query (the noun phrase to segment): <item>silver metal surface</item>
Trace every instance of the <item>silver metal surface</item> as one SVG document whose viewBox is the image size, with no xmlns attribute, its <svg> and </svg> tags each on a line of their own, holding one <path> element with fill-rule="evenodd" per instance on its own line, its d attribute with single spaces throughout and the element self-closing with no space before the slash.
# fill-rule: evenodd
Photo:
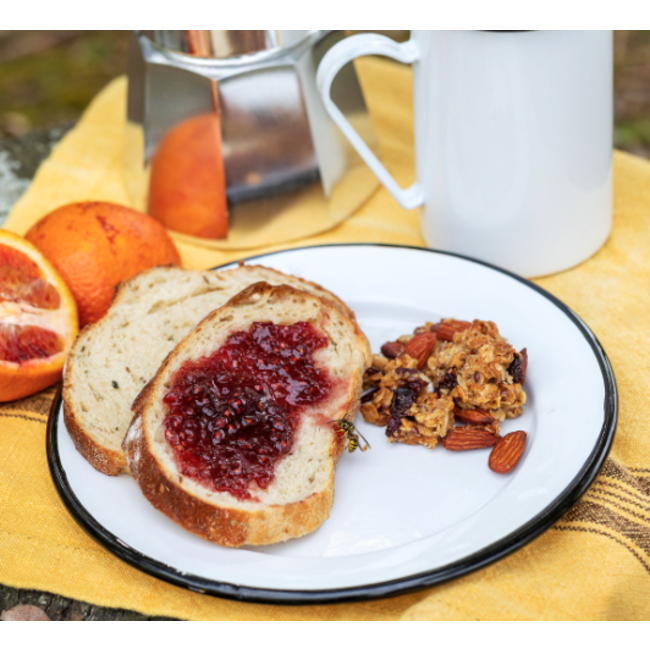
<svg viewBox="0 0 650 650">
<path fill-rule="evenodd" d="M 378 184 L 326 113 L 315 85 L 315 72 L 322 56 L 333 44 L 345 36 L 343 32 L 311 31 L 208 31 L 194 32 L 135 32 L 129 54 L 128 120 L 125 153 L 125 178 L 136 207 L 146 211 L 151 209 L 149 181 L 152 165 L 156 166 L 156 153 L 190 119 L 211 113 L 219 122 L 221 151 L 214 153 L 222 157 L 231 233 L 247 235 L 243 230 L 259 226 L 287 209 L 298 210 L 304 202 L 304 220 L 337 224 L 366 200 Z M 336 79 L 331 95 L 368 144 L 375 149 L 376 142 L 355 69 L 350 63 Z M 230 238 L 220 242 L 223 246 L 243 247 L 255 245 L 255 237 Z M 308 222 L 301 226 L 308 233 Z"/>
<path fill-rule="evenodd" d="M 265 50 L 274 50 L 284 46 L 290 45 L 304 38 L 310 32 L 307 30 L 149 30 L 141 32 L 153 42 L 166 49 L 179 53 L 208 58 L 224 58 L 259 52 Z"/>
</svg>

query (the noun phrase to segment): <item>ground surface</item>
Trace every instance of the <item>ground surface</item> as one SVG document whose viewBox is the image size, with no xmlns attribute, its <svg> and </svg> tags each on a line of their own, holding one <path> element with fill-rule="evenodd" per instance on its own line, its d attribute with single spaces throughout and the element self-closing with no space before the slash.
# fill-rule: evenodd
<svg viewBox="0 0 650 650">
<path fill-rule="evenodd" d="M 12 609 L 21 605 L 30 605 L 38 607 L 50 620 L 59 621 L 117 621 L 176 620 L 162 617 L 147 617 L 129 610 L 104 608 L 44 592 L 16 589 L 0 585 L 0 621 L 3 615 L 8 618 Z"/>
</svg>

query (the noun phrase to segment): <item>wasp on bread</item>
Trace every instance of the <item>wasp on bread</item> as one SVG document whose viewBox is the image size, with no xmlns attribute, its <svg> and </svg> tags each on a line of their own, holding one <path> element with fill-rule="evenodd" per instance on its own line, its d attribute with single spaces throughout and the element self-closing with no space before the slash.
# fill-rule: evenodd
<svg viewBox="0 0 650 650">
<path fill-rule="evenodd" d="M 338 421 L 334 420 L 330 421 L 330 423 L 335 423 L 340 431 L 345 435 L 346 439 L 348 452 L 352 454 L 358 447 L 363 452 L 370 448 L 370 445 L 363 435 L 356 428 L 354 424 L 347 419 L 347 413 L 346 416 Z M 361 438 L 366 444 L 360 447 L 359 438 Z"/>
</svg>

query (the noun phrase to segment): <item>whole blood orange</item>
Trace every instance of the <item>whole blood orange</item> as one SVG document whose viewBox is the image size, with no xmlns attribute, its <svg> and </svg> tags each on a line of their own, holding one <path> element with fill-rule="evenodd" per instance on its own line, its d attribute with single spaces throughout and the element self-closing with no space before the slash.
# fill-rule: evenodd
<svg viewBox="0 0 650 650">
<path fill-rule="evenodd" d="M 148 203 L 148 212 L 167 227 L 178 232 L 205 238 L 223 238 L 227 236 L 228 222 L 224 169 L 221 144 L 221 134 L 218 116 L 212 113 L 206 113 L 183 121 L 166 134 L 152 159 Z"/>
<path fill-rule="evenodd" d="M 60 379 L 67 354 L 78 331 L 77 310 L 73 296 L 56 270 L 35 247 L 21 237 L 5 230 L 0 230 L 0 402 L 14 400 L 36 393 Z"/>
<path fill-rule="evenodd" d="M 180 265 L 180 256 L 173 242 L 161 224 L 151 217 L 126 207 L 106 202 L 81 202 L 67 205 L 57 209 L 36 223 L 26 235 L 26 239 L 33 243 L 54 266 L 63 278 L 76 300 L 81 327 L 96 321 L 106 313 L 118 284 L 143 270 L 159 265 Z"/>
</svg>

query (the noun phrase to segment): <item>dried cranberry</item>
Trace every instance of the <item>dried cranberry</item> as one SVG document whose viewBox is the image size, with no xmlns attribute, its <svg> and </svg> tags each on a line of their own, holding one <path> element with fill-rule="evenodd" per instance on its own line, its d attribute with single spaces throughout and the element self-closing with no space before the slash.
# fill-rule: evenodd
<svg viewBox="0 0 650 650">
<path fill-rule="evenodd" d="M 386 436 L 389 437 L 394 436 L 399 429 L 401 425 L 401 418 L 397 416 L 391 415 L 387 421 Z"/>
<path fill-rule="evenodd" d="M 404 387 L 409 389 L 415 393 L 419 393 L 422 388 L 428 384 L 420 378 L 420 373 L 417 369 L 400 367 L 394 370 L 400 377 L 400 387 Z"/>
<path fill-rule="evenodd" d="M 454 368 L 449 368 L 445 373 L 442 380 L 438 383 L 438 388 L 441 389 L 453 390 L 457 385 L 457 370 Z"/>
<path fill-rule="evenodd" d="M 407 387 L 414 392 L 417 396 L 422 389 L 427 385 L 427 382 L 417 379 L 419 380 L 411 381 L 407 382 Z"/>
<path fill-rule="evenodd" d="M 277 325 L 270 323 L 254 323 L 248 331 L 233 333 L 220 349 L 210 356 L 184 363 L 174 377 L 172 386 L 163 400 L 167 410 L 164 421 L 166 439 L 172 448 L 177 465 L 183 475 L 191 477 L 216 491 L 226 491 L 241 499 L 251 499 L 249 488 L 254 484 L 263 490 L 273 481 L 275 464 L 291 450 L 295 431 L 303 409 L 327 399 L 332 388 L 327 371 L 316 366 L 312 356 L 315 351 L 327 345 L 327 338 L 319 334 L 310 323 L 301 322 L 291 325 Z"/>
<path fill-rule="evenodd" d="M 417 393 L 412 390 L 408 387 L 398 387 L 394 389 L 390 406 L 390 411 L 391 415 L 402 415 L 409 409 L 417 397 Z"/>
<path fill-rule="evenodd" d="M 514 359 L 508 368 L 508 373 L 512 376 L 514 383 L 522 384 L 525 379 L 528 364 L 527 349 L 523 348 L 519 353 L 515 353 Z"/>
</svg>

